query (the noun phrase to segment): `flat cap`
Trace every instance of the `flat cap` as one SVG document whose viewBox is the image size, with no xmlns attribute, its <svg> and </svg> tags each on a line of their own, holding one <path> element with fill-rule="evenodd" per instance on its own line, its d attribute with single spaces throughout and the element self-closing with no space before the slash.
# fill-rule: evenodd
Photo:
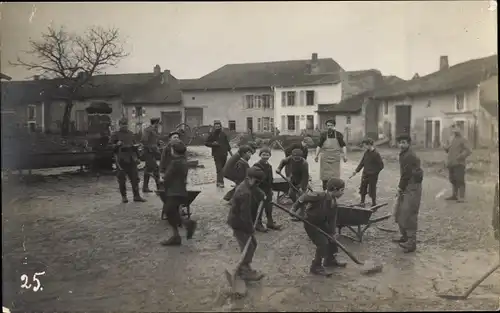
<svg viewBox="0 0 500 313">
<path fill-rule="evenodd" d="M 330 191 L 341 189 L 345 188 L 345 183 L 342 179 L 334 177 L 327 181 L 327 190 Z"/>
<path fill-rule="evenodd" d="M 295 157 L 299 157 L 297 156 L 303 157 L 303 151 L 300 149 L 294 149 L 293 148 L 292 153 L 291 155 Z"/>
<path fill-rule="evenodd" d="M 251 168 L 247 170 L 247 176 L 250 178 L 254 178 L 260 181 L 262 181 L 265 177 L 265 173 L 260 169 L 255 167 L 251 167 Z"/>
</svg>

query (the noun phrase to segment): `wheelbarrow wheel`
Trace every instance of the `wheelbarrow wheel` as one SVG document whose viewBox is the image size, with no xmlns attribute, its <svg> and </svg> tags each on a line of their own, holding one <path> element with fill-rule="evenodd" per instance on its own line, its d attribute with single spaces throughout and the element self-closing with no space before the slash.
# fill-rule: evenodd
<svg viewBox="0 0 500 313">
<path fill-rule="evenodd" d="M 176 126 L 176 131 L 179 132 L 180 136 L 180 139 L 183 141 L 185 145 L 190 145 L 193 139 L 193 132 L 189 125 L 188 125 L 185 123 L 181 123 Z"/>
</svg>

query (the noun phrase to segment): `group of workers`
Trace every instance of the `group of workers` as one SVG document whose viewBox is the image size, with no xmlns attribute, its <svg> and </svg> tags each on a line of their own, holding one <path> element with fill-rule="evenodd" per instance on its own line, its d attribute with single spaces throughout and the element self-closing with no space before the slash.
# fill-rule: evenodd
<svg viewBox="0 0 500 313">
<path fill-rule="evenodd" d="M 290 197 L 293 202 L 291 211 L 296 213 L 295 220 L 308 220 L 304 225 L 306 233 L 317 248 L 310 269 L 311 273 L 323 276 L 331 276 L 324 267 L 344 267 L 346 263 L 336 260 L 338 249 L 319 229 L 335 236 L 337 212 L 337 199 L 343 195 L 345 183 L 340 177 L 341 161 L 347 162 L 346 147 L 342 134 L 335 129 L 335 120 L 328 120 L 326 124 L 327 130 L 321 133 L 319 142 L 314 155 L 314 162 L 320 162 L 320 178 L 322 182 L 322 192 L 313 191 L 309 183 L 308 148 L 314 143 L 310 137 L 306 137 L 300 142 L 285 149 L 285 155 L 275 171 L 280 175 L 285 167 L 285 178 L 290 184 Z M 265 146 L 259 150 L 259 161 L 250 166 L 248 162 L 257 149 L 254 145 L 240 146 L 237 153 L 232 153 L 227 134 L 223 131 L 221 121 L 214 121 L 213 128 L 204 145 L 211 148 L 216 170 L 216 186 L 224 188 L 224 177 L 232 181 L 237 185 L 224 195 L 224 199 L 230 203 L 230 207 L 227 222 L 233 230 L 234 235 L 242 251 L 249 239 L 250 246 L 238 274 L 246 280 L 259 280 L 264 276 L 250 267 L 257 244 L 254 231 L 264 232 L 282 229 L 273 218 L 273 168 L 269 161 L 272 150 Z M 188 171 L 185 146 L 179 138 L 179 132 L 169 133 L 169 141 L 162 152 L 158 147 L 159 135 L 158 131 L 159 119 L 153 118 L 149 127 L 144 130 L 141 142 L 144 148 L 144 159 L 146 164 L 144 172 L 143 193 L 151 192 L 148 182 L 152 176 L 164 202 L 163 214 L 173 228 L 173 234 L 168 240 L 162 241 L 163 245 L 171 246 L 182 245 L 178 227 L 185 227 L 188 239 L 192 238 L 196 227 L 196 222 L 182 218 L 179 209 L 187 196 L 186 184 Z M 402 235 L 396 240 L 406 252 L 413 252 L 416 248 L 417 219 L 421 196 L 423 175 L 419 159 L 410 148 L 411 140 L 408 136 L 399 136 L 397 140 L 401 150 L 399 157 L 401 169 L 401 176 L 398 188 L 398 208 L 395 216 Z M 126 177 L 130 179 L 135 202 L 145 202 L 139 192 L 138 157 L 134 135 L 128 128 L 128 120 L 124 118 L 119 121 L 119 130 L 112 134 L 110 142 L 114 147 L 119 187 L 123 202 L 128 202 L 125 185 Z M 361 161 L 352 176 L 363 170 L 360 189 L 361 201 L 360 205 L 364 205 L 366 194 L 370 196 L 372 205 L 376 205 L 376 187 L 379 173 L 384 168 L 384 164 L 371 139 L 362 141 L 366 150 Z M 266 226 L 262 224 L 263 211 L 267 217 Z M 160 154 L 160 166 L 156 161 Z"/>
</svg>

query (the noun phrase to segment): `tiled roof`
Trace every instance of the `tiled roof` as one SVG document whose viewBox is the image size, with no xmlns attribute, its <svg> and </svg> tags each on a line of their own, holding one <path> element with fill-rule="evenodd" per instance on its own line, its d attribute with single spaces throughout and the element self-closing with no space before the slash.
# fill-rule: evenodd
<svg viewBox="0 0 500 313">
<path fill-rule="evenodd" d="M 179 103 L 181 98 L 179 87 L 176 78 L 169 74 L 171 84 L 161 84 L 161 75 L 156 75 L 153 73 L 133 73 L 127 74 L 97 75 L 91 78 L 88 84 L 81 89 L 76 98 L 82 99 L 95 99 L 120 96 L 132 103 L 139 101 L 143 101 L 147 103 Z M 65 88 L 58 88 L 64 84 L 62 79 L 41 79 L 39 80 L 2 82 L 1 88 L 2 96 L 2 105 L 14 106 L 24 104 L 35 103 L 52 99 L 59 99 L 64 98 Z M 145 94 L 141 98 L 141 92 Z"/>
<path fill-rule="evenodd" d="M 319 74 L 308 74 L 311 60 L 298 60 L 271 62 L 236 64 L 228 64 L 215 71 L 208 74 L 183 87 L 183 90 L 199 90 L 222 89 L 253 88 L 263 88 L 275 86 L 286 86 L 305 85 L 335 82 L 339 80 L 338 73 L 342 69 L 340 65 L 331 58 L 318 59 Z"/>
<path fill-rule="evenodd" d="M 421 77 L 395 84 L 389 87 L 375 93 L 374 97 L 380 99 L 404 97 L 414 95 L 443 92 L 474 87 L 485 79 L 493 75 L 498 75 L 498 55 L 492 55 L 492 56 L 471 60 L 452 66 L 447 69 L 438 71 Z"/>
</svg>

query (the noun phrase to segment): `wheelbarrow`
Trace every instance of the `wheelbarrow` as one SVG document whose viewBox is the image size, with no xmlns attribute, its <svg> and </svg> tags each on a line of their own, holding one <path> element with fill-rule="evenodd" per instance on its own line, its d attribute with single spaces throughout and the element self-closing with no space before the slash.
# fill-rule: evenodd
<svg viewBox="0 0 500 313">
<path fill-rule="evenodd" d="M 189 220 L 191 219 L 192 212 L 191 211 L 190 206 L 192 203 L 197 197 L 201 192 L 202 191 L 189 190 L 187 191 L 188 195 L 185 199 L 185 203 L 181 204 L 179 208 L 182 217 Z M 158 190 L 154 192 L 159 196 L 163 203 L 167 202 L 166 201 L 166 195 L 164 190 Z M 162 209 L 161 220 L 166 220 L 165 212 L 164 213 Z"/>
<path fill-rule="evenodd" d="M 273 179 L 272 190 L 277 192 L 277 202 L 282 204 L 282 200 L 288 195 L 289 189 L 290 188 L 289 183 L 283 178 L 279 177 Z"/>
<path fill-rule="evenodd" d="M 364 233 L 373 225 L 377 223 L 388 219 L 392 217 L 392 214 L 388 214 L 377 218 L 372 218 L 372 216 L 379 209 L 389 204 L 387 203 L 383 203 L 369 208 L 364 208 L 353 206 L 339 204 L 338 209 L 337 222 L 338 234 L 354 241 L 362 242 Z M 356 237 L 342 234 L 341 231 L 344 228 L 348 228 Z"/>
</svg>

